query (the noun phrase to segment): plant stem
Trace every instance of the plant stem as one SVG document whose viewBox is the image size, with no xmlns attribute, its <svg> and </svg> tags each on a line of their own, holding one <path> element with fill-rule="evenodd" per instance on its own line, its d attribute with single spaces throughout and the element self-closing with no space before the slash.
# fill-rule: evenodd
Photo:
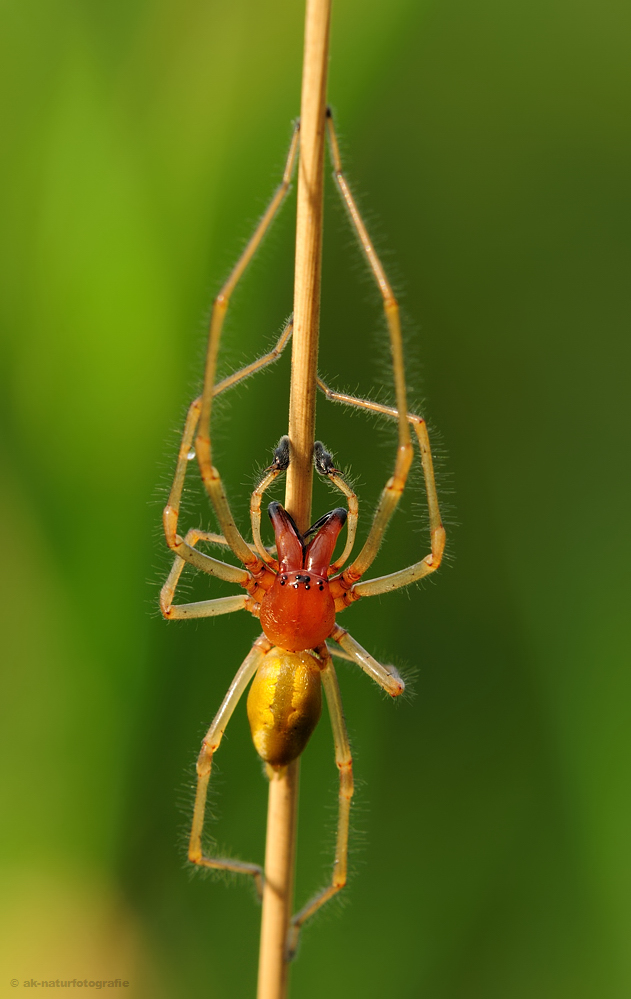
<svg viewBox="0 0 631 999">
<path fill-rule="evenodd" d="M 288 964 L 286 958 L 286 941 L 293 897 L 293 890 L 299 771 L 299 761 L 295 761 L 281 774 L 273 774 L 270 779 L 269 789 L 264 891 L 259 964 L 259 973 L 257 999 L 284 999 L 287 993 L 288 977 Z"/>
<path fill-rule="evenodd" d="M 330 0 L 307 0 L 307 7 L 303 72 L 298 180 L 294 299 L 294 324 L 289 419 L 289 434 L 291 442 L 291 461 L 287 475 L 286 505 L 300 530 L 305 531 L 310 523 L 312 482 L 318 340 L 319 330 L 323 207 L 323 170 L 325 139 L 326 84 L 330 9 Z"/>
<path fill-rule="evenodd" d="M 330 0 L 307 0 L 301 105 L 300 150 L 298 177 L 294 299 L 294 316 L 289 421 L 291 459 L 287 474 L 285 505 L 302 532 L 309 526 L 311 513 L 317 360 L 320 305 L 326 93 L 330 13 Z M 285 999 L 288 985 L 287 934 L 292 907 L 299 776 L 298 760 L 270 779 L 258 991 L 258 999 Z"/>
</svg>

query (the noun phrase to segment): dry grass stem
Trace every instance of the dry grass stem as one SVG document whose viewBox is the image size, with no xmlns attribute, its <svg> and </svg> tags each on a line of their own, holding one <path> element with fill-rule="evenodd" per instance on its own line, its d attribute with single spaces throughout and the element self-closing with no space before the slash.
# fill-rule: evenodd
<svg viewBox="0 0 631 999">
<path fill-rule="evenodd" d="M 330 0 L 307 0 L 301 107 L 301 126 L 298 183 L 294 298 L 294 316 L 289 423 L 291 462 L 288 470 L 285 505 L 301 531 L 310 524 L 320 299 L 326 94 L 330 13 Z M 288 971 L 286 944 L 293 897 L 295 843 L 299 774 L 299 759 L 270 781 L 265 868 L 266 883 L 264 891 L 259 968 L 258 999 L 284 999 L 287 993 Z"/>
</svg>

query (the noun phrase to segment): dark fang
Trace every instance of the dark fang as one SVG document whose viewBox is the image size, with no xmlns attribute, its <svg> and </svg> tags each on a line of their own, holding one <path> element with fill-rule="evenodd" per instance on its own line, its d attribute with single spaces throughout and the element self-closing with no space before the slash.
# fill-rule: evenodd
<svg viewBox="0 0 631 999">
<path fill-rule="evenodd" d="M 293 528 L 296 536 L 300 543 L 303 551 L 303 558 L 306 545 L 305 547 L 304 539 L 297 527 L 293 518 L 289 512 L 285 510 L 280 503 L 276 501 L 272 501 L 268 506 L 268 514 L 272 519 L 272 513 L 278 510 L 282 511 L 285 515 Z"/>
<path fill-rule="evenodd" d="M 303 540 L 307 539 L 318 532 L 320 528 L 324 526 L 332 517 L 336 516 L 340 519 L 342 526 L 345 524 L 347 517 L 347 511 L 343 508 L 337 508 L 323 516 L 310 527 L 303 535 Z"/>
</svg>

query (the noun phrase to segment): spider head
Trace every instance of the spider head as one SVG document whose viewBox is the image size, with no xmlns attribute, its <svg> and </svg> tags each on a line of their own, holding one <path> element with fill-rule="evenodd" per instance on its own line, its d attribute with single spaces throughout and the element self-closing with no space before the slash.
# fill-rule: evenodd
<svg viewBox="0 0 631 999">
<path fill-rule="evenodd" d="M 269 505 L 269 513 L 275 532 L 279 563 L 279 571 L 271 589 L 267 591 L 261 603 L 260 619 L 266 636 L 278 647 L 294 652 L 315 648 L 331 633 L 335 620 L 335 608 L 328 581 L 328 572 L 337 538 L 346 520 L 347 514 L 343 508 L 338 508 L 325 515 L 303 535 L 299 532 L 293 520 L 279 502 Z"/>
</svg>

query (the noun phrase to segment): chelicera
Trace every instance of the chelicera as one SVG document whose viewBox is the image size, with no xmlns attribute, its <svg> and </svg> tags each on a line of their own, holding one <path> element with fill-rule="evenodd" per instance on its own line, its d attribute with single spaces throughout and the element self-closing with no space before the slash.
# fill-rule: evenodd
<svg viewBox="0 0 631 999">
<path fill-rule="evenodd" d="M 316 895 L 292 920 L 288 950 L 293 954 L 302 923 L 346 884 L 349 818 L 353 787 L 352 760 L 332 654 L 357 664 L 393 698 L 403 693 L 404 684 L 394 667 L 378 663 L 336 620 L 336 616 L 356 600 L 410 585 L 438 569 L 446 542 L 438 505 L 429 440 L 424 419 L 408 412 L 398 305 L 343 175 L 331 114 L 326 121 L 335 179 L 382 296 L 390 338 L 396 408 L 335 391 L 318 378 L 318 387 L 329 400 L 395 420 L 399 431 L 394 472 L 386 483 L 362 548 L 345 569 L 354 545 L 358 516 L 358 499 L 321 443 L 314 442 L 315 469 L 345 496 L 346 506 L 329 511 L 302 535 L 288 511 L 277 501 L 268 506 L 276 541 L 276 556 L 261 540 L 261 502 L 265 491 L 290 466 L 291 441 L 283 436 L 274 453 L 274 460 L 252 495 L 250 506 L 252 541 L 247 542 L 235 524 L 219 473 L 212 462 L 210 422 L 213 397 L 277 360 L 293 333 L 290 319 L 273 350 L 217 384 L 216 363 L 223 321 L 232 292 L 263 237 L 289 188 L 298 142 L 299 128 L 295 129 L 281 185 L 213 306 L 202 395 L 191 404 L 184 427 L 173 484 L 163 518 L 167 544 L 177 557 L 159 598 L 162 612 L 166 619 L 203 618 L 245 609 L 261 621 L 262 631 L 240 667 L 203 741 L 197 764 L 197 787 L 188 856 L 191 862 L 207 868 L 221 868 L 253 876 L 260 892 L 264 875 L 259 865 L 208 856 L 201 848 L 205 806 L 212 759 L 236 705 L 251 680 L 247 709 L 255 749 L 271 771 L 279 771 L 301 755 L 319 718 L 324 687 L 332 728 L 340 780 L 337 842 L 331 884 Z M 422 466 L 429 513 L 431 552 L 405 569 L 374 579 L 363 579 L 375 559 L 389 521 L 402 494 L 413 457 L 412 427 Z M 183 538 L 177 531 L 182 491 L 190 457 L 195 457 L 222 534 L 190 529 Z M 186 604 L 172 603 L 184 564 L 242 587 L 243 593 Z M 227 546 L 242 565 L 219 561 L 196 548 L 199 542 Z M 338 560 L 332 560 L 336 542 L 346 524 L 346 542 Z"/>
</svg>

